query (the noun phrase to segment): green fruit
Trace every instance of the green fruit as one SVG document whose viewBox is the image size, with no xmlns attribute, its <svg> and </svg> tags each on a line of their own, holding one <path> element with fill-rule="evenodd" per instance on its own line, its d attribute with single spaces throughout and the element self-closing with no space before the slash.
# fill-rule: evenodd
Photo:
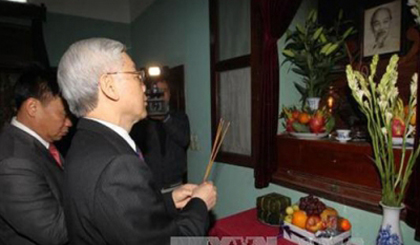
<svg viewBox="0 0 420 245">
<path fill-rule="evenodd" d="M 295 204 L 293 205 L 292 206 L 293 210 L 296 211 L 300 210 L 299 207 L 299 205 Z"/>
<path fill-rule="evenodd" d="M 334 117 L 330 117 L 327 121 L 325 125 L 325 130 L 327 133 L 331 132 L 335 125 L 335 119 Z"/>
<path fill-rule="evenodd" d="M 286 214 L 291 215 L 293 214 L 294 210 L 291 206 L 290 206 L 286 208 Z"/>
<path fill-rule="evenodd" d="M 308 126 L 301 124 L 297 122 L 294 122 L 292 125 L 293 129 L 297 132 L 304 133 L 309 133 L 310 131 Z"/>
<path fill-rule="evenodd" d="M 292 215 L 288 215 L 284 218 L 284 222 L 291 223 L 292 223 L 292 220 L 293 216 Z"/>
</svg>

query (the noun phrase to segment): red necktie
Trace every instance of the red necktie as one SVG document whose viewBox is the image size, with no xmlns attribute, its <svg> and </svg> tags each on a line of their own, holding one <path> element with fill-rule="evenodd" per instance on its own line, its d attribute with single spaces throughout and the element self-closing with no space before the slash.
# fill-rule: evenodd
<svg viewBox="0 0 420 245">
<path fill-rule="evenodd" d="M 54 144 L 50 144 L 49 147 L 49 151 L 50 153 L 56 161 L 57 165 L 61 168 L 63 168 L 62 162 L 60 156 L 60 154 L 58 150 L 55 146 Z"/>
</svg>

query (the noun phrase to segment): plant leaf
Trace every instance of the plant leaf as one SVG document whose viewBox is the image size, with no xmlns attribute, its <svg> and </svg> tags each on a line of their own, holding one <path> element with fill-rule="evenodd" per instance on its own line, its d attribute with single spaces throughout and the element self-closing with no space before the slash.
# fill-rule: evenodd
<svg viewBox="0 0 420 245">
<path fill-rule="evenodd" d="M 320 52 L 321 54 L 325 54 L 329 48 L 332 44 L 333 43 L 327 43 L 327 44 L 323 46 Z"/>
<path fill-rule="evenodd" d="M 307 21 L 311 20 L 315 12 L 315 9 L 312 9 L 308 15 L 307 17 Z"/>
<path fill-rule="evenodd" d="M 297 74 L 304 76 L 308 75 L 306 74 L 308 73 L 303 70 L 298 68 L 292 68 L 292 71 L 296 73 Z"/>
<path fill-rule="evenodd" d="M 307 91 L 306 88 L 305 88 L 301 85 L 296 82 L 294 82 L 294 84 L 299 93 L 303 96 L 306 95 Z"/>
<path fill-rule="evenodd" d="M 344 10 L 340 9 L 338 17 L 338 20 L 341 21 L 343 17 L 343 11 Z"/>
<path fill-rule="evenodd" d="M 325 129 L 327 133 L 331 132 L 335 125 L 335 118 L 333 116 L 329 117 L 329 118 L 325 125 Z"/>
<path fill-rule="evenodd" d="M 320 39 L 322 43 L 326 43 L 327 41 L 327 40 L 324 34 L 322 33 L 321 32 Z"/>
<path fill-rule="evenodd" d="M 316 10 L 315 10 L 313 15 L 312 18 L 312 22 L 314 22 L 314 24 L 317 20 L 318 11 Z"/>
<path fill-rule="evenodd" d="M 292 35 L 292 30 L 291 32 L 288 28 L 286 31 L 286 39 L 290 38 Z"/>
<path fill-rule="evenodd" d="M 353 34 L 353 27 L 350 27 L 350 29 L 349 27 L 343 35 L 342 40 L 346 39 L 350 34 Z"/>
<path fill-rule="evenodd" d="M 295 57 L 295 55 L 293 51 L 289 49 L 284 49 L 282 53 L 287 56 L 291 57 Z"/>
<path fill-rule="evenodd" d="M 305 34 L 305 30 L 298 22 L 296 25 L 296 28 L 300 33 Z"/>
<path fill-rule="evenodd" d="M 321 27 L 317 29 L 312 38 L 312 40 L 317 40 L 321 33 L 322 33 L 323 29 L 323 27 Z"/>
<path fill-rule="evenodd" d="M 333 52 L 338 48 L 338 44 L 336 43 L 332 45 L 331 45 L 325 53 L 327 55 L 331 54 Z"/>
</svg>

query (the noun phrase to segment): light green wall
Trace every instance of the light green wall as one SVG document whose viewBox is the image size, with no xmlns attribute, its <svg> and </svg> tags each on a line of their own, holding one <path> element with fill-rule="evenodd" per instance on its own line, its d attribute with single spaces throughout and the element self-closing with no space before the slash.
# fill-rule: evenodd
<svg viewBox="0 0 420 245">
<path fill-rule="evenodd" d="M 207 0 L 157 0 L 146 12 L 132 23 L 129 32 L 126 25 L 67 16 L 49 14 L 49 22 L 45 30 L 46 42 L 52 64 L 57 64 L 59 58 L 70 43 L 78 39 L 93 36 L 106 36 L 120 40 L 131 45 L 130 51 L 138 66 L 143 66 L 156 63 L 172 66 L 185 64 L 186 105 L 186 109 L 190 119 L 192 132 L 198 135 L 200 150 L 196 151 L 189 151 L 189 178 L 191 182 L 200 183 L 210 154 L 211 145 L 210 102 L 210 54 L 209 13 Z M 254 207 L 256 198 L 261 195 L 272 192 L 277 192 L 291 197 L 294 203 L 307 194 L 272 184 L 263 190 L 254 188 L 253 169 L 217 163 L 211 177 L 218 188 L 218 202 L 213 213 L 219 218 Z M 374 240 L 381 221 L 381 216 L 329 201 L 325 201 L 327 205 L 335 207 L 342 216 L 349 218 L 353 225 L 353 241 L 359 244 L 374 244 Z M 281 66 L 280 106 L 298 103 L 299 96 L 294 87 L 292 82 L 300 78 L 288 71 L 289 65 Z M 303 21 L 310 7 L 316 5 L 316 1 L 304 0 L 302 5 L 292 25 L 298 21 Z M 414 231 L 405 224 L 401 222 L 405 244 L 420 244 L 413 241 Z M 282 38 L 279 42 L 279 52 L 284 42 Z"/>
<path fill-rule="evenodd" d="M 279 98 L 280 96 L 279 105 L 279 109 L 281 110 L 283 106 L 297 105 L 301 102 L 299 100 L 301 96 L 295 87 L 294 84 L 295 81 L 299 81 L 300 76 L 291 71 L 292 67 L 290 61 L 281 65 L 280 70 L 280 91 Z M 305 21 L 308 12 L 312 9 L 316 7 L 318 1 L 312 1 L 304 0 L 301 5 L 289 28 L 294 30 L 296 23 L 301 23 L 302 26 Z M 278 44 L 279 63 L 284 62 L 284 57 L 282 54 L 282 47 L 284 47 L 285 41 L 285 36 L 279 39 Z M 284 131 L 284 128 L 282 124 L 282 120 L 279 120 L 278 126 L 278 132 Z"/>
<path fill-rule="evenodd" d="M 53 66 L 57 66 L 62 55 L 71 44 L 79 40 L 94 37 L 105 37 L 121 41 L 130 47 L 131 43 L 130 30 L 130 24 L 125 24 L 80 17 L 66 15 L 53 13 L 47 13 L 47 20 L 44 24 L 44 34 L 47 51 L 49 55 L 50 65 Z"/>
</svg>

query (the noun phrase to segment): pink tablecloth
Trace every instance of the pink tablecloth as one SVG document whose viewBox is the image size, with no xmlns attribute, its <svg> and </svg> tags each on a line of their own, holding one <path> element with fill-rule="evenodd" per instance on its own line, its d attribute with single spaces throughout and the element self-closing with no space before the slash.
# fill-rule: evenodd
<svg viewBox="0 0 420 245">
<path fill-rule="evenodd" d="M 279 231 L 278 227 L 269 226 L 262 223 L 257 219 L 257 211 L 255 208 L 239 213 L 217 220 L 213 228 L 209 231 L 209 236 L 213 236 L 221 238 L 226 237 L 233 237 L 231 236 L 240 237 L 277 237 Z M 277 240 L 277 244 L 286 245 L 294 245 L 295 243 L 280 238 Z"/>
</svg>

